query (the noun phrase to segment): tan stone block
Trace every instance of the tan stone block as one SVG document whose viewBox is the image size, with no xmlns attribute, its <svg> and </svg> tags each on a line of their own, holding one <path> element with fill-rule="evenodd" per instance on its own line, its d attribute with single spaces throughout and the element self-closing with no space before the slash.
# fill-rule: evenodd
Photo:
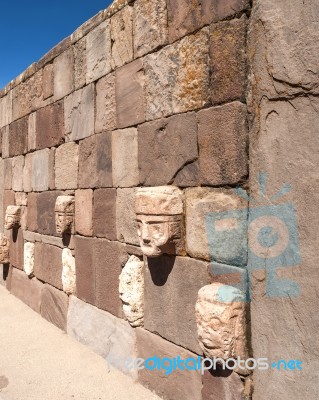
<svg viewBox="0 0 319 400">
<path fill-rule="evenodd" d="M 100 237 L 104 237 L 110 240 L 116 240 L 116 189 L 112 188 L 105 189 L 98 189 L 94 191 L 93 206 L 93 230 L 94 236 Z"/>
<path fill-rule="evenodd" d="M 112 54 L 112 69 L 115 69 L 127 63 L 133 59 L 133 30 L 132 21 L 133 7 L 127 6 L 120 11 L 118 13 L 111 17 L 110 21 L 111 25 Z"/>
<path fill-rule="evenodd" d="M 5 126 L 7 127 L 1 128 L 1 132 L 2 150 L 2 158 L 7 158 L 10 156 L 9 153 L 9 126 Z"/>
<path fill-rule="evenodd" d="M 0 99 L 0 128 L 10 124 L 12 121 L 12 92 L 11 90 L 8 94 Z"/>
<path fill-rule="evenodd" d="M 139 241 L 137 232 L 137 228 L 135 208 L 135 204 L 136 188 L 123 189 L 117 189 L 116 206 L 116 217 L 117 239 L 122 242 L 139 245 Z"/>
<path fill-rule="evenodd" d="M 74 56 L 74 86 L 75 90 L 76 90 L 85 86 L 86 80 L 86 37 L 85 37 L 80 40 L 74 44 L 73 48 Z"/>
<path fill-rule="evenodd" d="M 71 142 L 62 145 L 57 148 L 55 154 L 55 183 L 57 189 L 76 189 L 78 186 L 78 165 L 79 153 L 78 146 L 75 142 Z"/>
<path fill-rule="evenodd" d="M 48 190 L 49 178 L 49 159 L 50 149 L 43 149 L 32 153 L 32 187 L 33 191 L 43 191 Z M 28 162 L 29 164 L 29 157 Z"/>
<path fill-rule="evenodd" d="M 96 276 L 95 272 L 96 266 L 94 262 L 94 245 L 97 239 L 81 237 L 76 235 L 75 238 L 75 259 L 77 271 L 77 275 L 76 286 L 77 297 L 82 300 L 93 305 L 95 304 L 95 296 Z"/>
<path fill-rule="evenodd" d="M 74 60 L 72 48 L 65 51 L 57 57 L 54 61 L 54 96 L 55 100 L 61 99 L 70 93 L 71 93 L 74 87 L 73 80 L 74 82 Z"/>
<path fill-rule="evenodd" d="M 9 190 L 12 189 L 12 159 L 11 159 L 8 158 L 3 160 L 4 182 L 4 188 L 5 190 Z"/>
<path fill-rule="evenodd" d="M 96 134 L 105 130 L 113 130 L 117 128 L 116 113 L 115 90 L 115 74 L 109 74 L 98 81 L 96 85 L 96 108 L 95 129 Z"/>
<path fill-rule="evenodd" d="M 10 264 L 14 267 L 23 270 L 24 262 L 24 243 L 23 232 L 22 228 L 17 228 L 19 229 L 15 229 L 11 230 L 10 237 Z"/>
<path fill-rule="evenodd" d="M 33 232 L 37 232 L 38 228 L 37 219 L 37 198 L 38 194 L 36 193 L 29 193 L 28 196 L 28 204 L 27 223 L 27 228 L 28 230 Z"/>
<path fill-rule="evenodd" d="M 54 95 L 54 68 L 53 64 L 49 64 L 44 67 L 43 72 L 43 99 L 45 100 Z"/>
<path fill-rule="evenodd" d="M 28 122 L 28 151 L 37 149 L 36 148 L 36 113 L 33 113 L 29 115 Z"/>
<path fill-rule="evenodd" d="M 23 191 L 23 178 L 24 160 L 24 156 L 17 156 L 12 159 L 12 189 L 15 191 Z"/>
<path fill-rule="evenodd" d="M 78 234 L 85 236 L 92 236 L 93 232 L 93 192 L 90 188 L 86 190 L 75 190 L 75 229 Z"/>
<path fill-rule="evenodd" d="M 64 331 L 66 331 L 67 327 L 67 323 L 68 303 L 69 303 L 68 296 L 62 291 L 58 290 L 51 286 L 46 284 L 42 289 L 41 298 L 41 316 L 58 327 Z"/>
</svg>

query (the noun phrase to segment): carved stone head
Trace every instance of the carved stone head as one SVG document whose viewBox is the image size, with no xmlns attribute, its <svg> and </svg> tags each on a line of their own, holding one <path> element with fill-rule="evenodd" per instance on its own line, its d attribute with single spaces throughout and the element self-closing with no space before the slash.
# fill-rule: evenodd
<svg viewBox="0 0 319 400">
<path fill-rule="evenodd" d="M 71 233 L 74 217 L 74 196 L 58 196 L 56 200 L 55 207 L 55 213 L 56 231 L 60 234 Z"/>
<path fill-rule="evenodd" d="M 182 227 L 183 205 L 182 191 L 175 187 L 169 186 L 145 188 L 139 188 L 136 193 L 136 199 L 135 208 L 137 219 L 138 233 L 140 244 L 143 254 L 149 257 L 157 257 L 163 254 L 175 254 L 182 246 Z"/>
<path fill-rule="evenodd" d="M 8 230 L 12 229 L 17 228 L 20 226 L 21 212 L 21 206 L 16 206 L 11 205 L 6 208 L 5 222 L 5 229 Z"/>
<path fill-rule="evenodd" d="M 10 262 L 9 257 L 9 241 L 1 232 L 0 235 L 0 264 L 7 264 Z"/>
<path fill-rule="evenodd" d="M 246 359 L 247 354 L 246 335 L 246 323 L 245 316 L 246 304 L 244 294 L 237 288 L 219 283 L 215 283 L 202 287 L 199 291 L 196 306 L 196 318 L 199 343 L 206 357 L 212 358 L 217 357 L 226 360 L 230 358 L 239 358 Z"/>
</svg>

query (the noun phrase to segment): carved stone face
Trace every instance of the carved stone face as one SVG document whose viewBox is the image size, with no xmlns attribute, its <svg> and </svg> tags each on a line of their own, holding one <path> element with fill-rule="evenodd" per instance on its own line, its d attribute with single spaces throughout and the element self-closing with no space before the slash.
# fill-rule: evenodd
<svg viewBox="0 0 319 400">
<path fill-rule="evenodd" d="M 12 205 L 7 207 L 5 218 L 5 229 L 8 230 L 16 228 L 18 228 L 20 225 L 21 211 L 21 207 L 19 206 L 12 206 Z"/>
<path fill-rule="evenodd" d="M 10 262 L 9 257 L 9 241 L 4 235 L 0 233 L 0 264 L 7 264 Z"/>
<path fill-rule="evenodd" d="M 71 233 L 74 216 L 74 196 L 59 196 L 56 201 L 55 208 L 55 213 L 56 231 L 60 234 Z"/>
</svg>

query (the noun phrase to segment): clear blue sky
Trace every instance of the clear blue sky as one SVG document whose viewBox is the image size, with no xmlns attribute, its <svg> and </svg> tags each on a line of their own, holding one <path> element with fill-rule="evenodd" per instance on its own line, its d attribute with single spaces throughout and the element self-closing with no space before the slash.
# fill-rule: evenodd
<svg viewBox="0 0 319 400">
<path fill-rule="evenodd" d="M 36 61 L 56 44 L 64 38 L 68 36 L 79 26 L 84 22 L 112 3 L 111 0 L 31 0 L 2 0 L 0 4 L 0 13 L 1 17 L 0 28 L 0 89 L 4 86 L 11 80 L 17 76 L 22 72 L 31 64 Z"/>
</svg>

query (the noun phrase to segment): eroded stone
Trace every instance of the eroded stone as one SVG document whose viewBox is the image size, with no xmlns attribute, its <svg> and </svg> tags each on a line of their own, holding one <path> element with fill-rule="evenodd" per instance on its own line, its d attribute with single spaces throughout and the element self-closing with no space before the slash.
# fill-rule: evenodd
<svg viewBox="0 0 319 400">
<path fill-rule="evenodd" d="M 0 235 L 0 264 L 7 264 L 10 262 L 9 249 L 10 243 L 6 236 L 4 236 L 1 232 Z"/>
<path fill-rule="evenodd" d="M 17 228 L 20 226 L 21 214 L 21 206 L 17 206 L 9 205 L 6 210 L 5 221 L 5 229 L 8 230 Z"/>
<path fill-rule="evenodd" d="M 25 272 L 28 276 L 32 276 L 34 272 L 34 262 L 35 248 L 35 244 L 30 242 L 25 242 L 24 247 L 24 270 Z"/>
<path fill-rule="evenodd" d="M 74 196 L 58 196 L 56 200 L 55 207 L 55 211 L 56 231 L 60 234 L 71 233 L 73 225 L 74 217 L 75 205 Z"/>
<path fill-rule="evenodd" d="M 62 252 L 62 283 L 63 291 L 67 293 L 68 294 L 72 294 L 75 292 L 76 286 L 76 272 L 75 259 L 72 254 L 72 252 L 70 249 L 64 248 Z"/>
</svg>

